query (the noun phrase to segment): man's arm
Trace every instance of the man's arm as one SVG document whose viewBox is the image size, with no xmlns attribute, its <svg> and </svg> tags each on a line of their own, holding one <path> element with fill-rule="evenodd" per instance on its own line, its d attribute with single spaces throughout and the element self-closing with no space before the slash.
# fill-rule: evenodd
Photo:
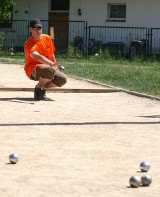
<svg viewBox="0 0 160 197">
<path fill-rule="evenodd" d="M 52 56 L 52 61 L 55 62 L 57 62 L 55 57 L 54 52 Z"/>
<path fill-rule="evenodd" d="M 48 59 L 42 55 L 41 55 L 36 51 L 33 52 L 29 55 L 34 59 L 42 63 L 43 64 L 45 64 L 55 68 L 57 68 L 58 64 L 59 65 L 55 60 L 54 58 L 53 61 L 52 61 Z"/>
</svg>

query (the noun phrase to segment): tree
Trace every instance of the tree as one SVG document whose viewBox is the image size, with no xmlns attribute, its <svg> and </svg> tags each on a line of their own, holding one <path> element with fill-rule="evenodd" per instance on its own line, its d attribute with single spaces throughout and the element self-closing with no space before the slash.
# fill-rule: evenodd
<svg viewBox="0 0 160 197">
<path fill-rule="evenodd" d="M 0 21 L 7 21 L 11 19 L 13 6 L 15 5 L 15 0 L 0 0 Z"/>
</svg>

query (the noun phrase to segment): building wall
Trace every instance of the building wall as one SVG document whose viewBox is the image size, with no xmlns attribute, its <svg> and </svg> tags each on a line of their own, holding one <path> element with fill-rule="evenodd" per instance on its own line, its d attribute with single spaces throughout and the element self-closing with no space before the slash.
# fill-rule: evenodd
<svg viewBox="0 0 160 197">
<path fill-rule="evenodd" d="M 83 20 L 88 21 L 88 25 L 91 26 L 123 26 L 128 27 L 126 26 L 141 27 L 160 27 L 160 14 L 159 10 L 160 6 L 160 1 L 158 0 L 151 0 L 153 1 L 147 0 L 140 0 L 142 1 L 136 0 L 106 0 L 70 0 L 70 20 Z M 115 3 L 126 3 L 127 5 L 127 17 L 126 22 L 106 22 L 107 14 L 107 3 Z M 82 15 L 78 17 L 77 10 L 80 8 L 82 11 Z"/>
<path fill-rule="evenodd" d="M 13 19 L 16 20 L 29 20 L 33 18 L 40 18 L 42 20 L 48 20 L 49 4 L 50 1 L 48 0 L 43 1 L 37 0 L 31 1 L 33 0 L 16 0 L 16 5 L 14 6 L 13 15 Z"/>
<path fill-rule="evenodd" d="M 160 27 L 160 14 L 159 10 L 160 6 L 160 1 L 158 0 L 144 0 L 138 1 L 140 0 L 136 0 L 132 1 L 130 0 L 128 1 L 127 16 L 127 25 L 131 25 L 130 24 L 133 26 L 154 28 L 157 27 L 157 28 Z"/>
<path fill-rule="evenodd" d="M 30 12 L 30 17 L 31 19 L 34 18 L 38 17 L 39 18 L 42 20 L 48 20 L 49 6 L 49 1 L 47 0 L 39 1 L 41 0 L 35 0 L 33 1 L 29 0 L 31 1 Z"/>
<path fill-rule="evenodd" d="M 29 0 L 25 0 L 21 1 L 22 0 L 16 0 L 16 4 L 13 8 L 13 19 L 16 20 L 28 20 L 29 16 L 30 12 L 29 14 Z"/>
<path fill-rule="evenodd" d="M 106 11 L 106 6 L 103 6 L 106 4 L 106 0 L 98 0 L 100 1 L 94 0 L 70 0 L 70 20 L 74 20 L 72 19 L 78 20 L 87 21 L 89 25 L 105 25 Z M 82 12 L 82 14 L 80 17 L 77 12 L 77 10 L 80 8 Z M 100 2 L 102 3 L 99 3 Z"/>
</svg>

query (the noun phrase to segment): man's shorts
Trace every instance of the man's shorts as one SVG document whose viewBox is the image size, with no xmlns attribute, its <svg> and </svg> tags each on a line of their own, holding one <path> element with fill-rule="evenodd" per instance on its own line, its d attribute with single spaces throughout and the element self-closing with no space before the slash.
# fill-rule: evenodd
<svg viewBox="0 0 160 197">
<path fill-rule="evenodd" d="M 56 85 L 60 87 L 64 85 L 67 81 L 67 79 L 66 75 L 62 72 L 61 72 L 57 69 L 51 67 L 47 65 L 39 65 L 33 72 L 31 78 L 31 80 L 39 81 L 39 79 L 40 77 L 48 79 L 52 79 L 52 82 Z"/>
</svg>

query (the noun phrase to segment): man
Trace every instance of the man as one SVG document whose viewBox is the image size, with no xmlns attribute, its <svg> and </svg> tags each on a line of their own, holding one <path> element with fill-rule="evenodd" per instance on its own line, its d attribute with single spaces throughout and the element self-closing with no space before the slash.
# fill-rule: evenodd
<svg viewBox="0 0 160 197">
<path fill-rule="evenodd" d="M 38 83 L 35 87 L 34 92 L 34 98 L 37 100 L 42 100 L 47 99 L 46 94 L 46 88 L 53 87 L 60 87 L 64 85 L 67 81 L 67 79 L 66 75 L 58 70 L 59 63 L 56 60 L 54 55 L 55 49 L 55 47 L 50 36 L 45 34 L 42 34 L 42 25 L 40 20 L 39 19 L 35 19 L 30 21 L 30 27 L 29 29 L 31 33 L 31 35 L 28 39 L 24 44 L 24 51 L 26 59 L 26 63 L 24 69 L 26 73 L 27 76 L 32 80 L 38 81 Z"/>
</svg>

